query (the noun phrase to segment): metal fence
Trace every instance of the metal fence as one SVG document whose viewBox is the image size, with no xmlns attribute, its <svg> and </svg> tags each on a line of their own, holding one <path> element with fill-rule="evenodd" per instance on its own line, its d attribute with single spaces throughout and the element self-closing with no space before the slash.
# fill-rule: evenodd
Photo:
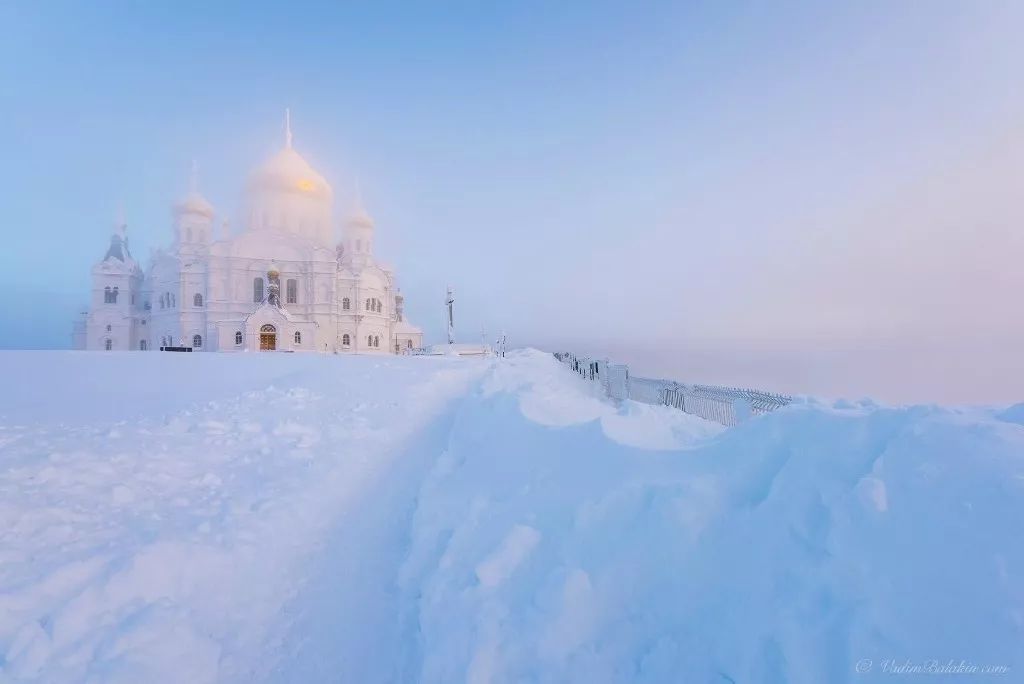
<svg viewBox="0 0 1024 684">
<path fill-rule="evenodd" d="M 605 359 L 596 359 L 578 356 L 569 352 L 554 353 L 556 358 L 583 378 L 600 384 L 607 395 L 615 399 L 629 399 L 645 403 L 670 406 L 691 414 L 732 427 L 753 416 L 770 412 L 792 403 L 793 398 L 787 395 L 742 388 L 678 383 L 670 380 L 630 377 L 627 366 L 620 364 L 611 364 Z"/>
</svg>

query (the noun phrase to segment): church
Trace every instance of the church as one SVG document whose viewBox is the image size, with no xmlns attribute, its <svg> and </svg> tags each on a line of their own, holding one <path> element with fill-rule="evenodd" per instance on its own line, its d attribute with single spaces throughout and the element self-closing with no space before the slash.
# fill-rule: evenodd
<svg viewBox="0 0 1024 684">
<path fill-rule="evenodd" d="M 157 350 L 165 346 L 189 347 L 194 351 L 275 351 L 392 354 L 410 353 L 423 347 L 423 332 L 404 319 L 403 300 L 393 270 L 374 258 L 375 224 L 358 197 L 341 222 L 337 243 L 333 191 L 329 183 L 293 148 L 290 121 L 286 114 L 285 147 L 250 174 L 246 187 L 241 231 L 231 235 L 226 220 L 215 226 L 216 210 L 198 191 L 194 169 L 190 192 L 173 205 L 173 244 L 156 251 L 145 269 L 131 256 L 124 221 L 118 221 L 103 259 L 92 267 L 91 305 L 74 324 L 73 347 L 87 350 Z"/>
</svg>

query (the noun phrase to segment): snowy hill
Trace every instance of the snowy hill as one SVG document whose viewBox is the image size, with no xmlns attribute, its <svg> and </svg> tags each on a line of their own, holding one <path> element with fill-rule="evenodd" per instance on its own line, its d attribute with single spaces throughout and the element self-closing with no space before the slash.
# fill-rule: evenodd
<svg viewBox="0 0 1024 684">
<path fill-rule="evenodd" d="M 887 668 L 933 661 L 1010 669 L 1000 680 L 1011 681 L 1024 669 L 1024 548 L 1017 528 L 1024 512 L 1024 427 L 1018 409 L 957 411 L 935 407 L 885 408 L 867 404 L 794 406 L 728 430 L 668 408 L 630 403 L 615 407 L 546 354 L 525 351 L 503 361 L 442 358 L 44 353 L 0 353 L 0 368 L 10 390 L 0 399 L 0 681 L 206 682 L 219 681 L 533 681 L 858 682 L 888 679 Z"/>
</svg>

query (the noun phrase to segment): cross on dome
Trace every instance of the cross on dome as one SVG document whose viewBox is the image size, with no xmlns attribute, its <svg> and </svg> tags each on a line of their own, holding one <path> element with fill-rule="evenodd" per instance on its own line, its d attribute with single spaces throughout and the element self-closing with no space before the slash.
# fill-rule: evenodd
<svg viewBox="0 0 1024 684">
<path fill-rule="evenodd" d="M 119 203 L 117 208 L 114 229 L 114 233 L 123 239 L 126 235 L 127 225 L 124 208 L 123 204 Z"/>
</svg>

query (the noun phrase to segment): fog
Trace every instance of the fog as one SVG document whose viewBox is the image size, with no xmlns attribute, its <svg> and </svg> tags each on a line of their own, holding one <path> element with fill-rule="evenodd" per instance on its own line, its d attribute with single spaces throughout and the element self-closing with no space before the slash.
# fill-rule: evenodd
<svg viewBox="0 0 1024 684">
<path fill-rule="evenodd" d="M 396 267 L 410 319 L 424 327 L 430 342 L 442 339 L 444 286 L 455 286 L 458 338 L 472 342 L 505 330 L 513 344 L 591 353 L 630 363 L 634 373 L 834 397 L 870 397 L 893 402 L 1007 402 L 1024 400 L 1024 268 L 1024 98 L 1020 77 L 1024 7 L 1018 3 L 850 3 L 752 3 L 728 7 L 651 3 L 642 9 L 603 3 L 432 8 L 418 6 L 242 8 L 6 7 L 0 10 L 0 125 L 6 149 L 0 175 L 6 261 L 0 347 L 67 347 L 72 316 L 87 303 L 90 266 L 103 255 L 117 208 L 122 207 L 136 258 L 171 240 L 170 204 L 186 190 L 190 160 L 200 163 L 200 189 L 236 230 L 245 175 L 281 145 L 283 109 L 292 108 L 296 148 L 345 196 L 357 180 L 378 227 L 377 255 Z"/>
</svg>

